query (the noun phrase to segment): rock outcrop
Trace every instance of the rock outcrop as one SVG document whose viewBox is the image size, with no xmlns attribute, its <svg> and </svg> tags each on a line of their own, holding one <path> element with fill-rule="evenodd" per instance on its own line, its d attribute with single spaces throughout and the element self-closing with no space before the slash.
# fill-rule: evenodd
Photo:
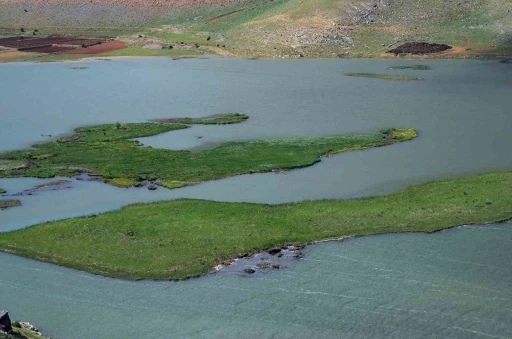
<svg viewBox="0 0 512 339">
<path fill-rule="evenodd" d="M 7 332 L 11 331 L 12 329 L 11 321 L 9 315 L 7 311 L 0 311 L 0 331 Z"/>
</svg>

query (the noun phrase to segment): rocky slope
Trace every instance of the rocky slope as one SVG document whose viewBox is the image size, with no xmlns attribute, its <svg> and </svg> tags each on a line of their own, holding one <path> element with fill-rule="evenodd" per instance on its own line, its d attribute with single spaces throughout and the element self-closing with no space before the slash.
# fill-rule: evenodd
<svg viewBox="0 0 512 339">
<path fill-rule="evenodd" d="M 180 39 L 180 34 L 192 35 L 196 37 L 211 36 L 213 45 L 227 45 L 226 50 L 231 54 L 246 56 L 295 57 L 378 56 L 403 41 L 423 41 L 433 43 L 445 43 L 456 47 L 448 53 L 482 55 L 510 52 L 512 41 L 512 0 L 307 0 L 86 0 L 0 0 L 0 26 L 7 30 L 22 27 L 39 28 L 61 32 L 67 29 L 100 29 L 106 32 L 115 31 L 115 35 L 150 35 L 159 34 L 163 40 Z"/>
</svg>

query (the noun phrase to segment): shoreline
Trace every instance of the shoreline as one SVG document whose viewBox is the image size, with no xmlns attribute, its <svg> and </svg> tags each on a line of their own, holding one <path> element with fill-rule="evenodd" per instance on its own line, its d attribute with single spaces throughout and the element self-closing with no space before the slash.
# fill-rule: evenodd
<svg viewBox="0 0 512 339">
<path fill-rule="evenodd" d="M 509 59 L 512 55 L 499 53 L 484 55 L 483 56 L 472 53 L 463 53 L 459 54 L 453 53 L 442 53 L 418 55 L 395 56 L 392 54 L 371 54 L 358 57 L 300 57 L 257 57 L 230 55 L 210 54 L 202 54 L 192 55 L 188 54 L 168 56 L 164 55 L 146 55 L 104 56 L 100 55 L 96 56 L 87 56 L 77 59 L 72 59 L 70 54 L 70 59 L 36 61 L 38 60 L 8 60 L 2 61 L 1 57 L 2 51 L 0 51 L 0 64 L 25 63 L 74 63 L 96 61 L 104 61 L 130 59 L 170 59 L 174 60 L 189 59 L 236 59 L 259 60 L 353 60 L 384 60 L 415 61 L 450 60 L 464 60 L 487 61 L 501 61 Z M 41 56 L 47 56 L 52 54 L 50 54 Z"/>
</svg>

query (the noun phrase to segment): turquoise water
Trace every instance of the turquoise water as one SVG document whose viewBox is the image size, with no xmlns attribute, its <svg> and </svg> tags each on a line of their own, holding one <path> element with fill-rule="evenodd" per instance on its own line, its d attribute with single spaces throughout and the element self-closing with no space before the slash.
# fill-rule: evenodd
<svg viewBox="0 0 512 339">
<path fill-rule="evenodd" d="M 406 234 L 362 237 L 339 243 L 328 243 L 307 248 L 303 259 L 289 264 L 287 268 L 246 278 L 235 274 L 218 274 L 182 282 L 131 282 L 101 277 L 0 253 L 0 307 L 10 310 L 12 317 L 29 320 L 54 338 L 360 338 L 512 338 L 512 270 L 511 263 L 512 224 L 466 227 L 433 234 Z"/>
<path fill-rule="evenodd" d="M 73 63 L 0 65 L 0 90 L 0 150 L 20 148 L 56 135 L 68 133 L 75 127 L 94 123 L 141 121 L 153 118 L 189 116 L 194 117 L 237 111 L 251 116 L 244 124 L 225 126 L 200 126 L 139 140 L 154 147 L 196 150 L 230 140 L 369 132 L 385 127 L 417 127 L 421 136 L 410 142 L 358 152 L 350 152 L 326 158 L 314 166 L 279 174 L 243 175 L 176 190 L 120 189 L 97 182 L 72 181 L 72 188 L 19 197 L 24 206 L 0 211 L 0 231 L 13 230 L 43 221 L 109 210 L 134 202 L 188 197 L 228 201 L 247 201 L 273 203 L 310 199 L 358 197 L 393 192 L 410 185 L 436 179 L 512 168 L 511 145 L 512 67 L 494 62 L 464 61 L 427 61 L 433 71 L 386 71 L 387 66 L 412 62 L 377 60 L 239 60 L 235 59 L 181 60 L 143 59 L 79 62 L 90 67 L 83 71 L 72 70 Z M 13 318 L 31 321 L 54 338 L 175 338 L 184 337 L 253 338 L 257 337 L 340 338 L 512 338 L 512 276 L 511 257 L 512 223 L 478 227 L 465 227 L 431 235 L 407 234 L 366 237 L 312 246 L 306 250 L 305 257 L 276 272 L 258 274 L 249 278 L 226 272 L 182 282 L 130 282 L 106 278 L 0 253 L 0 308 L 9 310 Z M 344 77 L 344 72 L 390 72 L 424 77 L 424 81 L 411 83 Z M 13 194 L 54 179 L 0 179 L 0 187 Z"/>
</svg>

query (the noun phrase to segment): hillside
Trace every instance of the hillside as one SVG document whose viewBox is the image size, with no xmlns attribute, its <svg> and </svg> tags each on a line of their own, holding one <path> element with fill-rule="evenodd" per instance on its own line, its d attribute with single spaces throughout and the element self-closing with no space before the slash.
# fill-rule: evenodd
<svg viewBox="0 0 512 339">
<path fill-rule="evenodd" d="M 42 33 L 83 33 L 116 35 L 131 43 L 170 43 L 181 42 L 198 44 L 219 54 L 256 57 L 344 57 L 381 56 L 390 48 L 403 41 L 422 41 L 448 44 L 455 47 L 446 56 L 493 56 L 510 52 L 512 43 L 512 0 L 369 0 L 365 1 L 343 0 L 244 0 L 237 1 L 217 0 L 104 0 L 82 1 L 60 0 L 0 0 L 0 20 L 4 34 L 19 32 L 20 27 L 38 30 Z M 136 41 L 141 34 L 148 41 Z"/>
</svg>

